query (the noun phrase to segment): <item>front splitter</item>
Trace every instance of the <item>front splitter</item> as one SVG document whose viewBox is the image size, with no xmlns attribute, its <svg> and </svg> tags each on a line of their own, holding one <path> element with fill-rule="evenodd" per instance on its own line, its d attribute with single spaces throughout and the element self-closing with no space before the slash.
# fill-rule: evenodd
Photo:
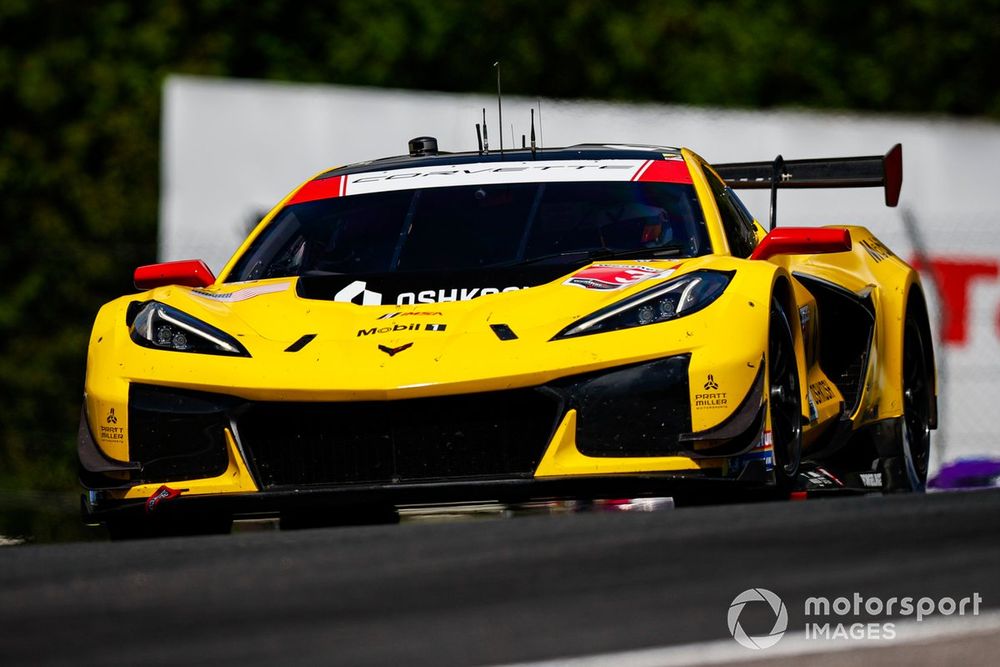
<svg viewBox="0 0 1000 667">
<path fill-rule="evenodd" d="M 278 488 L 251 493 L 180 495 L 158 503 L 153 510 L 147 509 L 147 501 L 142 499 L 114 500 L 88 494 L 83 495 L 82 514 L 85 522 L 95 524 L 119 517 L 147 514 L 165 518 L 201 515 L 208 512 L 240 518 L 257 518 L 279 516 L 284 512 L 299 511 L 346 510 L 351 508 L 396 507 L 411 505 L 439 505 L 488 502 L 512 504 L 551 500 L 577 500 L 655 497 L 675 497 L 694 504 L 773 498 L 772 486 L 757 480 L 742 480 L 663 473 L 651 474 L 534 478 L 481 479 L 328 487 Z M 183 489 L 183 481 L 167 485 L 171 490 Z"/>
</svg>

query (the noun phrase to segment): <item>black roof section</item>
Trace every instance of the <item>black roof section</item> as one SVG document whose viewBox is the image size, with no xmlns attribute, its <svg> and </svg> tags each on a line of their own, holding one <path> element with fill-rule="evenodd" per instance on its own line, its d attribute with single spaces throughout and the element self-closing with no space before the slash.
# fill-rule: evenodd
<svg viewBox="0 0 1000 667">
<path fill-rule="evenodd" d="M 407 155 L 388 157 L 339 167 L 323 173 L 314 180 L 320 180 L 337 176 L 395 169 L 478 163 L 492 163 L 534 161 L 625 159 L 649 160 L 654 159 L 663 159 L 665 155 L 680 157 L 680 148 L 667 147 L 603 144 L 581 144 L 569 147 L 538 149 L 533 152 L 529 149 L 505 150 L 501 153 L 498 149 L 482 153 L 476 151 L 452 153 L 442 152 L 432 155 L 411 156 Z"/>
</svg>

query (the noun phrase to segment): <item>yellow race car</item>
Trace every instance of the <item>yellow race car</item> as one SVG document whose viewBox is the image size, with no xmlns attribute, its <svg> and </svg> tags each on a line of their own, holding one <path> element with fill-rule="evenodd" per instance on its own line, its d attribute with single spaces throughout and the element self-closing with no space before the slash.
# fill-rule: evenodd
<svg viewBox="0 0 1000 667">
<path fill-rule="evenodd" d="M 135 270 L 136 293 L 102 306 L 91 335 L 78 448 L 86 521 L 107 524 L 115 536 L 227 530 L 234 517 L 278 516 L 287 525 L 393 517 L 399 506 L 491 501 L 633 498 L 769 489 L 782 496 L 844 490 L 921 491 L 926 480 L 930 430 L 936 426 L 936 381 L 925 297 L 918 274 L 862 227 L 774 228 L 776 190 L 787 187 L 884 187 L 887 205 L 896 205 L 902 180 L 900 147 L 884 156 L 711 165 L 688 149 L 607 145 L 538 150 L 439 152 L 434 138 L 412 140 L 409 154 L 327 170 L 290 193 L 257 226 L 217 277 L 200 261 L 168 262 Z M 742 186 L 772 189 L 771 231 L 757 222 L 733 192 Z"/>
</svg>

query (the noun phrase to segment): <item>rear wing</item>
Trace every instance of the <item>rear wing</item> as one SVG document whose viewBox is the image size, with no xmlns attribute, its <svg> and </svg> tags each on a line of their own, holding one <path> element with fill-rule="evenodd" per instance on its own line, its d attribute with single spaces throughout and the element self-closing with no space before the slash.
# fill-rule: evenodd
<svg viewBox="0 0 1000 667">
<path fill-rule="evenodd" d="M 778 188 L 838 188 L 883 187 L 886 205 L 892 207 L 898 204 L 902 181 L 902 146 L 896 143 L 884 156 L 876 156 L 785 160 L 779 155 L 773 162 L 749 162 L 712 165 L 716 172 L 734 189 L 771 189 L 771 229 L 775 228 L 776 192 Z"/>
</svg>

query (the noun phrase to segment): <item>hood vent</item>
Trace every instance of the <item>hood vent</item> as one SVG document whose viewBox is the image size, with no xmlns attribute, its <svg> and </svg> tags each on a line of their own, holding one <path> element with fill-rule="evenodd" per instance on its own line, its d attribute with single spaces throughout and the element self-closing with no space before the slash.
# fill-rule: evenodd
<svg viewBox="0 0 1000 667">
<path fill-rule="evenodd" d="M 297 352 L 301 350 L 315 338 L 317 334 L 306 334 L 301 337 L 284 350 L 287 352 Z"/>
</svg>

